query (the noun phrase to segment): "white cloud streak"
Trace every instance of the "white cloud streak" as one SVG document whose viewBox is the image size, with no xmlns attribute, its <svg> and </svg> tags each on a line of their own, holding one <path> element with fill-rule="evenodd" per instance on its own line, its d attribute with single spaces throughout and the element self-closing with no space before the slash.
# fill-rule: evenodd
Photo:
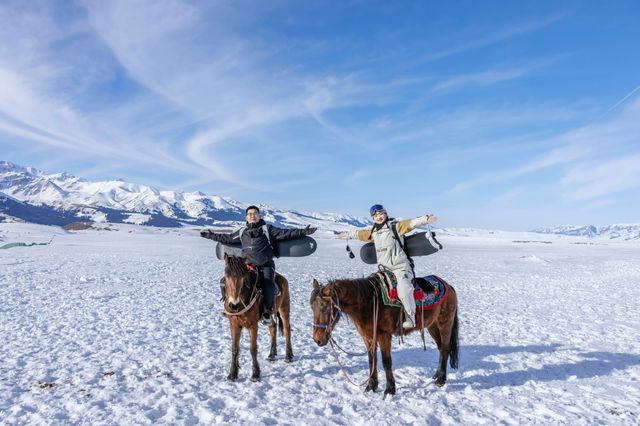
<svg viewBox="0 0 640 426">
<path fill-rule="evenodd" d="M 562 184 L 567 188 L 566 197 L 573 200 L 579 200 L 592 199 L 633 189 L 640 188 L 640 154 L 612 158 L 599 163 L 590 162 L 577 165 L 571 168 L 563 179 Z"/>
<path fill-rule="evenodd" d="M 496 44 L 512 38 L 536 31 L 557 22 L 562 19 L 562 15 L 555 15 L 541 20 L 524 23 L 507 28 L 500 31 L 484 37 L 477 37 L 472 41 L 428 55 L 423 59 L 426 61 L 435 61 L 446 57 Z"/>
<path fill-rule="evenodd" d="M 460 75 L 441 82 L 435 85 L 431 90 L 433 92 L 441 92 L 454 90 L 471 86 L 488 86 L 521 77 L 527 74 L 532 68 L 515 68 L 511 69 L 491 70 L 473 74 Z"/>
<path fill-rule="evenodd" d="M 486 174 L 474 179 L 458 183 L 449 190 L 450 194 L 468 190 L 486 184 L 506 181 L 554 167 L 569 167 L 570 169 L 563 180 L 569 198 L 580 199 L 606 195 L 638 186 L 636 177 L 639 169 L 636 152 L 640 142 L 640 100 L 639 98 L 617 116 L 606 122 L 583 126 L 548 140 L 541 140 L 540 144 L 556 146 L 535 159 L 516 167 Z M 588 165 L 594 163 L 596 158 L 603 165 L 595 167 L 598 179 L 589 179 L 594 167 Z M 615 152 L 626 152 L 627 156 L 618 158 Z M 620 167 L 620 178 L 614 172 L 616 167 Z M 629 184 L 622 183 L 630 179 Z M 634 160 L 636 171 L 633 170 Z"/>
</svg>

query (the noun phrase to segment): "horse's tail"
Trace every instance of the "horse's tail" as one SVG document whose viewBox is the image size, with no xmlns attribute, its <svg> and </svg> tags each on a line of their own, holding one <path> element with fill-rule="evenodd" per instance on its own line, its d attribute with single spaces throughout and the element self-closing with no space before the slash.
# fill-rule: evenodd
<svg viewBox="0 0 640 426">
<path fill-rule="evenodd" d="M 450 361 L 450 367 L 454 369 L 458 369 L 459 359 L 459 353 L 458 330 L 459 324 L 457 312 L 457 308 L 456 310 L 453 326 L 449 343 L 449 347 L 450 351 L 449 355 Z"/>
<path fill-rule="evenodd" d="M 284 334 L 284 328 L 282 319 L 279 312 L 276 312 L 275 318 L 276 316 L 276 322 L 281 336 L 285 335 Z"/>
</svg>

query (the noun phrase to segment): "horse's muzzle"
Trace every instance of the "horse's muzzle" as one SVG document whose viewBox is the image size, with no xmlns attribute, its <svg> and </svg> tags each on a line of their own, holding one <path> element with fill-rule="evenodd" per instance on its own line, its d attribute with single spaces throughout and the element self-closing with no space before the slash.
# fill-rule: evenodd
<svg viewBox="0 0 640 426">
<path fill-rule="evenodd" d="M 328 340 L 328 335 L 323 335 L 319 336 L 314 336 L 313 339 L 319 347 L 325 346 L 327 345 L 329 338 Z"/>
<path fill-rule="evenodd" d="M 239 298 L 234 298 L 228 297 L 227 300 L 228 306 L 233 310 L 235 310 L 239 308 L 241 302 Z"/>
</svg>

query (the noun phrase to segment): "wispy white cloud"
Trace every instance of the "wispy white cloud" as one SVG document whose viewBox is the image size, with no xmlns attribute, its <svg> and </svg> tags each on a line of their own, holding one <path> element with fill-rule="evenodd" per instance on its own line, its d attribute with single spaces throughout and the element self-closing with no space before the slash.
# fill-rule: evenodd
<svg viewBox="0 0 640 426">
<path fill-rule="evenodd" d="M 487 205 L 491 207 L 498 207 L 502 208 L 507 207 L 513 207 L 515 202 L 517 202 L 522 196 L 526 194 L 525 188 L 521 187 L 516 187 L 505 192 L 495 197 L 487 202 Z"/>
<path fill-rule="evenodd" d="M 566 197 L 575 200 L 593 199 L 640 187 L 640 154 L 634 155 L 627 155 L 606 160 L 598 163 L 590 162 L 576 165 L 570 168 L 562 182 L 566 190 Z"/>
<path fill-rule="evenodd" d="M 0 67 L 0 110 L 5 117 L 0 117 L 0 130 L 21 139 L 39 143 L 74 154 L 82 152 L 88 155 L 114 158 L 122 160 L 135 159 L 137 163 L 150 164 L 161 164 L 165 167 L 192 173 L 193 166 L 180 162 L 168 153 L 159 151 L 158 147 L 140 139 L 135 145 L 116 129 L 107 128 L 82 114 L 68 104 L 58 102 L 33 88 L 28 79 L 11 70 Z"/>
<path fill-rule="evenodd" d="M 232 168 L 224 164 L 224 158 L 218 153 L 229 150 L 232 141 L 246 136 L 257 129 L 307 114 L 307 99 L 312 105 L 318 94 L 306 91 L 306 79 L 284 69 L 272 69 L 265 61 L 271 51 L 268 46 L 237 33 L 223 6 L 215 11 L 197 10 L 180 2 L 139 2 L 118 1 L 114 2 L 86 2 L 94 28 L 121 63 L 139 83 L 178 106 L 200 123 L 197 133 L 181 143 L 188 159 L 221 179 L 237 184 L 259 189 L 255 182 L 246 180 Z M 167 21 L 162 25 L 157 25 L 158 16 Z M 185 63 L 190 69 L 185 73 Z"/>
<path fill-rule="evenodd" d="M 489 35 L 481 37 L 476 37 L 471 41 L 428 55 L 423 59 L 429 61 L 433 61 L 468 51 L 496 44 L 518 36 L 533 32 L 553 24 L 561 20 L 564 15 L 558 14 L 539 20 L 527 22 L 512 26 Z"/>
<path fill-rule="evenodd" d="M 615 109 L 620 105 L 624 103 L 627 99 L 631 98 L 634 94 L 640 90 L 640 84 L 628 93 L 622 98 L 608 109 L 605 114 L 609 113 Z"/>
<path fill-rule="evenodd" d="M 637 147 L 640 142 L 640 99 L 638 99 L 609 121 L 583 126 L 547 140 L 540 140 L 541 144 L 554 146 L 554 147 L 530 161 L 515 167 L 496 171 L 456 184 L 448 192 L 454 193 L 471 189 L 480 185 L 499 182 L 519 177 L 544 170 L 553 167 L 570 167 L 576 164 L 587 164 L 597 158 L 603 165 L 603 170 L 610 170 L 618 164 L 628 177 L 634 176 L 632 170 L 626 167 L 634 162 L 627 163 L 615 158 L 615 154 L 622 152 L 631 153 L 625 158 L 636 158 Z M 579 174 L 581 167 L 577 166 L 567 176 L 564 182 L 567 186 L 576 185 L 580 187 L 574 191 L 568 190 L 576 198 L 586 198 L 593 194 L 605 195 L 604 186 L 598 185 L 594 182 L 584 180 L 588 174 Z M 611 192 L 618 192 L 624 186 L 617 179 L 605 178 L 601 181 L 611 183 Z"/>
<path fill-rule="evenodd" d="M 520 68 L 502 69 L 490 70 L 472 74 L 469 74 L 453 77 L 439 83 L 432 87 L 431 92 L 444 92 L 471 86 L 487 86 L 521 77 L 530 72 L 533 67 L 522 67 Z"/>
</svg>

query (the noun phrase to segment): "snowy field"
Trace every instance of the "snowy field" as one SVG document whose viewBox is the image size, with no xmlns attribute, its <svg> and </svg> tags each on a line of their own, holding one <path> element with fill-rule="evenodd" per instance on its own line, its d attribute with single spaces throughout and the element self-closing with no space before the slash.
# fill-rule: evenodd
<svg viewBox="0 0 640 426">
<path fill-rule="evenodd" d="M 417 259 L 417 272 L 441 275 L 458 290 L 461 344 L 460 369 L 451 371 L 443 389 L 430 384 L 438 356 L 431 340 L 425 353 L 418 333 L 407 337 L 403 345 L 394 339 L 393 359 L 398 393 L 382 401 L 382 391 L 367 393 L 346 382 L 328 347 L 318 347 L 311 339 L 311 312 L 308 302 L 312 278 L 360 277 L 374 268 L 347 257 L 343 242 L 320 235 L 318 252 L 310 258 L 277 260 L 278 269 L 291 282 L 294 362 L 284 363 L 284 341 L 279 337 L 279 357 L 268 363 L 268 332 L 263 326 L 259 337 L 262 381 L 251 383 L 247 333 L 243 335 L 239 381 L 226 382 L 230 358 L 228 320 L 220 315 L 218 282 L 223 264 L 214 258 L 214 242 L 200 238 L 195 230 L 159 229 L 120 225 L 113 230 L 66 232 L 54 227 L 0 223 L 0 246 L 12 241 L 43 242 L 57 234 L 51 245 L 0 249 L 0 424 L 461 424 L 640 424 L 640 244 L 521 233 L 461 232 L 440 236 L 445 249 L 436 255 Z M 334 335 L 342 347 L 359 353 L 364 348 L 351 322 L 341 321 Z M 367 375 L 366 356 L 341 356 L 349 374 L 361 382 Z"/>
</svg>

